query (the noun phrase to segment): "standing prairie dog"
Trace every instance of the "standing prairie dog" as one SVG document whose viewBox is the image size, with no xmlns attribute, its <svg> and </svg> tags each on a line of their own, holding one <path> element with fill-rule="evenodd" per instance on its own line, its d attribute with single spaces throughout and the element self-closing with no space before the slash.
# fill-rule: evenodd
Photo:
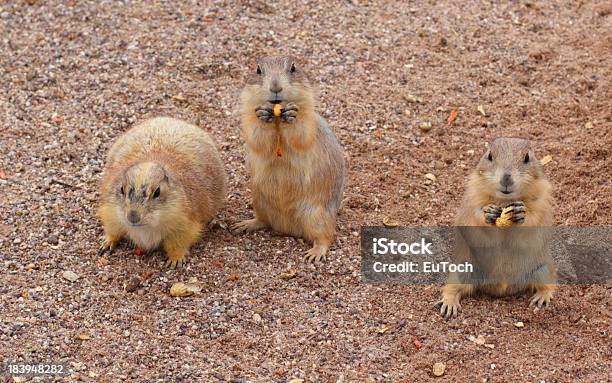
<svg viewBox="0 0 612 383">
<path fill-rule="evenodd" d="M 306 261 L 317 262 L 325 259 L 327 251 L 334 238 L 337 213 L 341 203 L 345 180 L 345 165 L 342 148 L 333 132 L 324 119 L 315 112 L 315 96 L 307 77 L 292 57 L 266 57 L 260 60 L 250 76 L 241 96 L 242 136 L 246 143 L 247 163 L 251 176 L 251 185 L 255 218 L 239 222 L 232 227 L 236 232 L 249 231 L 270 227 L 279 232 L 313 241 L 313 246 L 304 257 Z"/>
<path fill-rule="evenodd" d="M 137 246 L 149 251 L 162 247 L 168 259 L 166 265 L 174 268 L 181 265 L 191 245 L 198 239 L 203 228 L 216 214 L 225 201 L 226 177 L 219 154 L 210 136 L 198 127 L 176 119 L 160 117 L 148 120 L 130 129 L 115 142 L 107 155 L 106 166 L 102 182 L 102 203 L 98 210 L 98 215 L 102 221 L 105 233 L 100 252 L 112 251 L 123 236 L 127 237 Z"/>
<path fill-rule="evenodd" d="M 556 271 L 546 249 L 545 228 L 552 225 L 552 215 L 550 185 L 527 139 L 502 137 L 495 139 L 481 159 L 475 171 L 471 173 L 464 198 L 454 223 L 463 235 L 465 246 L 457 246 L 455 257 L 461 261 L 475 261 L 480 267 L 481 283 L 475 282 L 474 275 L 466 276 L 451 272 L 447 285 L 442 289 L 442 299 L 438 304 L 441 314 L 445 317 L 456 316 L 460 310 L 460 298 L 479 291 L 496 296 L 510 295 L 526 290 L 536 291 L 529 305 L 546 306 L 550 302 L 555 288 Z M 495 228 L 503 209 L 509 217 L 509 229 Z"/>
</svg>

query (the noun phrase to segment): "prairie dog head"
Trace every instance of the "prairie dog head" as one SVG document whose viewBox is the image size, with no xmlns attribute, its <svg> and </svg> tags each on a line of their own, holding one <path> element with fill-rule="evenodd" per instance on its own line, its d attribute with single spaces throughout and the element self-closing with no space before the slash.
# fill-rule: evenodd
<svg viewBox="0 0 612 383">
<path fill-rule="evenodd" d="M 269 104 L 283 104 L 292 103 L 296 104 L 300 111 L 312 110 L 315 102 L 315 97 L 309 81 L 301 65 L 292 56 L 269 56 L 259 59 L 256 65 L 250 69 L 246 85 L 241 96 L 243 112 L 252 114 L 258 106 Z"/>
<path fill-rule="evenodd" d="M 158 226 L 164 208 L 172 197 L 169 181 L 166 172 L 162 166 L 154 162 L 142 162 L 134 165 L 127 169 L 123 175 L 119 189 L 115 191 L 118 195 L 119 207 L 122 213 L 121 219 L 126 226 L 136 227 L 147 226 L 155 227 Z"/>
<path fill-rule="evenodd" d="M 477 174 L 484 186 L 492 196 L 500 200 L 516 200 L 526 195 L 530 186 L 537 180 L 543 177 L 542 169 L 527 139 L 510 137 L 500 137 L 493 141 L 481 159 L 477 167 Z"/>
</svg>

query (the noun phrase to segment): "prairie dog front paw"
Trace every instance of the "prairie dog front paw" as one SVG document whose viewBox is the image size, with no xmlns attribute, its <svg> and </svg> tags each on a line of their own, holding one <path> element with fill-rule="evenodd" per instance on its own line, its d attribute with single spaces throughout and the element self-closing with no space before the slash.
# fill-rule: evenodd
<svg viewBox="0 0 612 383">
<path fill-rule="evenodd" d="M 485 221 L 486 223 L 491 225 L 495 225 L 497 218 L 499 218 L 502 212 L 502 210 L 500 207 L 493 204 L 489 204 L 483 208 L 483 212 L 485 217 Z"/>
<path fill-rule="evenodd" d="M 255 109 L 255 113 L 259 120 L 263 121 L 268 123 L 273 121 L 274 115 L 272 104 L 268 104 L 259 106 Z"/>
<path fill-rule="evenodd" d="M 281 116 L 281 120 L 284 122 L 290 123 L 294 121 L 297 117 L 297 114 L 299 109 L 295 103 L 288 103 L 282 110 Z"/>
</svg>

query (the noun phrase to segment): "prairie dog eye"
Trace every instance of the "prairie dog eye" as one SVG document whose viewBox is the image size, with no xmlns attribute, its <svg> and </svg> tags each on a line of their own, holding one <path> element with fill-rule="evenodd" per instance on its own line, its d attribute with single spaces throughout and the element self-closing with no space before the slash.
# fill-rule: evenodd
<svg viewBox="0 0 612 383">
<path fill-rule="evenodd" d="M 260 66 L 261 65 L 257 65 L 256 73 L 259 75 L 262 75 L 262 70 Z"/>
<path fill-rule="evenodd" d="M 296 72 L 296 67 L 294 63 L 292 63 L 290 69 L 290 73 L 292 73 L 292 74 Z"/>
<path fill-rule="evenodd" d="M 124 188 L 122 185 L 120 188 L 120 193 L 121 195 L 125 195 Z"/>
<path fill-rule="evenodd" d="M 493 161 L 492 153 L 490 151 L 487 157 L 487 158 L 489 161 Z"/>
<path fill-rule="evenodd" d="M 154 191 L 153 196 L 153 198 L 158 198 L 160 195 L 160 189 L 159 187 Z"/>
<path fill-rule="evenodd" d="M 529 153 L 527 153 L 524 158 L 524 163 L 528 163 L 530 160 L 530 158 Z"/>
</svg>

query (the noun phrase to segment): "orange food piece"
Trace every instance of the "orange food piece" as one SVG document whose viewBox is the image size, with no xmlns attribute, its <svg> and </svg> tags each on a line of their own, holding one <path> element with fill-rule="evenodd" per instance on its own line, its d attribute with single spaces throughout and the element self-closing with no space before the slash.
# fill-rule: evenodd
<svg viewBox="0 0 612 383">
<path fill-rule="evenodd" d="M 273 115 L 276 117 L 280 117 L 282 112 L 282 108 L 281 104 L 275 104 L 273 108 Z"/>
<path fill-rule="evenodd" d="M 134 253 L 135 251 L 135 255 L 139 257 L 142 256 L 143 252 L 143 249 L 139 247 L 136 247 Z"/>
<path fill-rule="evenodd" d="M 454 122 L 458 115 L 458 111 L 457 109 L 453 109 L 450 113 L 450 114 L 447 120 L 447 125 L 449 126 Z"/>
</svg>

